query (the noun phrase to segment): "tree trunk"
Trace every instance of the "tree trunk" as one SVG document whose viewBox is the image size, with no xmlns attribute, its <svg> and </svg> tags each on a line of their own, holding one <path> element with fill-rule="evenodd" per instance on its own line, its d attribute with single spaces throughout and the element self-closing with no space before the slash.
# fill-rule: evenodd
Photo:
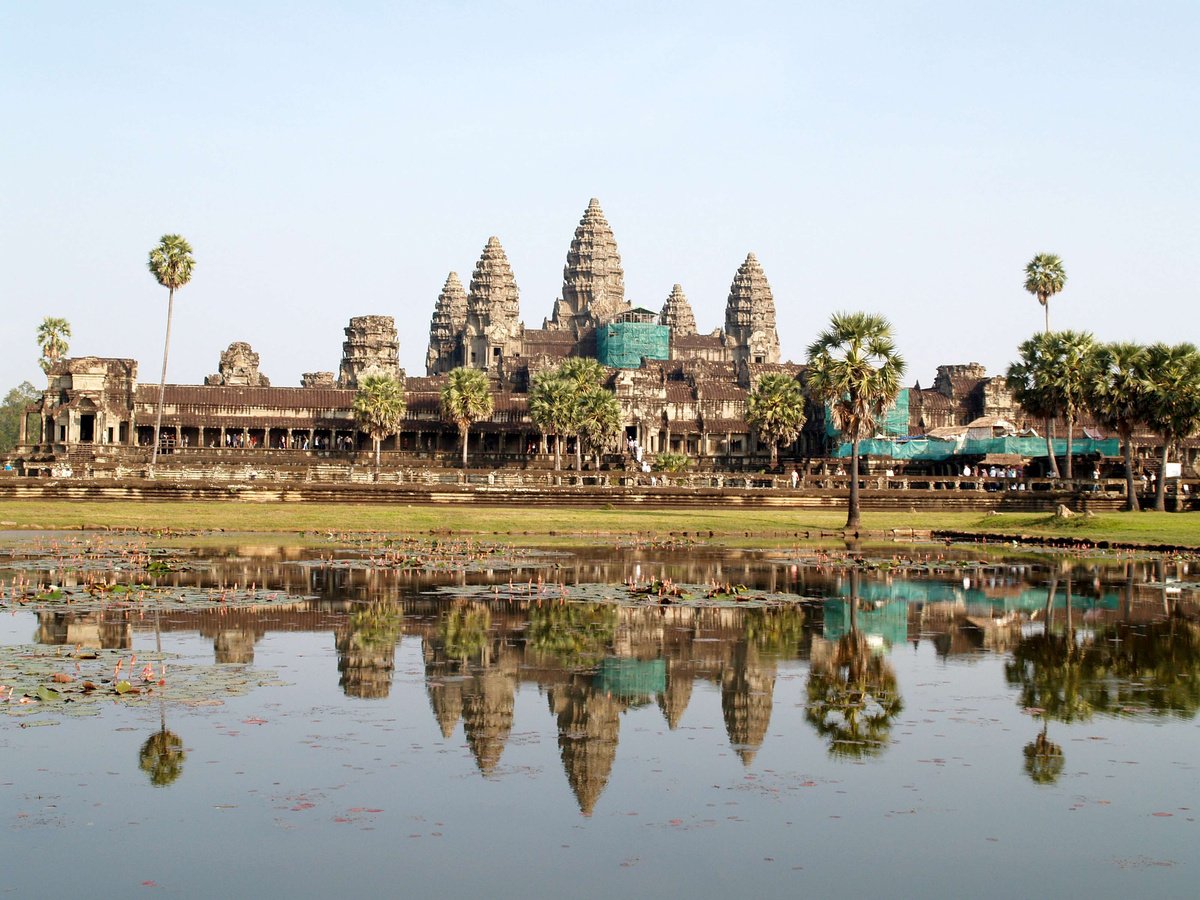
<svg viewBox="0 0 1200 900">
<path fill-rule="evenodd" d="M 582 440 L 580 434 L 576 432 L 575 436 L 576 446 L 575 450 L 576 460 L 576 473 L 582 473 Z"/>
<path fill-rule="evenodd" d="M 1048 302 L 1043 303 L 1044 308 L 1045 320 L 1045 331 L 1047 334 L 1050 333 L 1049 317 L 1049 313 Z"/>
<path fill-rule="evenodd" d="M 379 482 L 381 462 L 381 445 L 382 441 L 377 437 L 373 437 L 374 447 L 374 469 L 373 480 Z"/>
<path fill-rule="evenodd" d="M 772 472 L 777 467 L 778 457 L 778 443 L 773 441 L 770 444 L 770 465 Z"/>
<path fill-rule="evenodd" d="M 1073 462 L 1072 458 L 1073 452 L 1072 435 L 1074 422 L 1073 417 L 1069 416 L 1067 418 L 1065 473 L 1068 482 L 1071 482 L 1073 478 Z M 1070 488 L 1074 489 L 1073 484 Z"/>
<path fill-rule="evenodd" d="M 1126 510 L 1135 512 L 1139 511 L 1139 503 L 1136 491 L 1133 469 L 1131 433 L 1125 432 L 1121 435 L 1124 446 L 1124 460 L 1126 476 L 1126 489 L 1127 495 Z"/>
<path fill-rule="evenodd" d="M 554 471 L 561 471 L 561 445 L 560 436 L 557 432 L 553 433 L 554 441 Z"/>
<path fill-rule="evenodd" d="M 1157 480 L 1156 489 L 1155 510 L 1162 512 L 1166 511 L 1165 501 L 1166 491 L 1166 467 L 1169 456 L 1170 436 L 1164 433 L 1161 457 L 1161 465 Z"/>
<path fill-rule="evenodd" d="M 461 466 L 463 470 L 467 469 L 468 463 L 469 422 L 466 426 L 460 426 L 461 450 Z"/>
<path fill-rule="evenodd" d="M 152 455 L 150 465 L 150 472 L 153 473 L 157 458 L 159 445 L 161 424 L 165 393 L 165 382 L 167 369 L 169 346 L 173 309 L 173 301 L 174 287 L 169 289 L 168 311 L 161 378 L 153 440 Z"/>
<path fill-rule="evenodd" d="M 1059 471 L 1055 455 L 1055 451 L 1051 427 L 1051 421 L 1048 417 L 1045 421 L 1046 444 L 1050 470 L 1050 477 L 1054 479 L 1059 479 Z"/>
<path fill-rule="evenodd" d="M 852 451 L 850 472 L 851 478 L 846 529 L 858 529 L 860 525 L 859 496 L 859 439 L 855 436 L 852 440 Z"/>
</svg>

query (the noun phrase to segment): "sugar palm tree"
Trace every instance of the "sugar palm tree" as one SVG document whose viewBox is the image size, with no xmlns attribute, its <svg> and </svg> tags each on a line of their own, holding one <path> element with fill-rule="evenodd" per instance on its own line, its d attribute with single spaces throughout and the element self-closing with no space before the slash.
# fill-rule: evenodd
<svg viewBox="0 0 1200 900">
<path fill-rule="evenodd" d="M 71 337 L 71 328 L 69 323 L 65 318 L 53 317 L 45 317 L 37 329 L 37 342 L 42 354 L 42 359 L 38 362 L 45 373 L 68 352 L 69 347 L 67 339 Z"/>
<path fill-rule="evenodd" d="M 1066 448 L 1065 475 L 1069 482 L 1073 477 L 1073 428 L 1081 413 L 1086 409 L 1089 390 L 1096 379 L 1096 344 L 1091 334 L 1066 330 L 1051 333 L 1057 366 L 1051 374 L 1062 398 L 1062 414 L 1066 420 Z"/>
<path fill-rule="evenodd" d="M 797 439 L 805 422 L 805 398 L 800 384 L 794 377 L 784 374 L 767 374 L 760 379 L 749 399 L 747 421 L 770 446 L 770 463 L 772 470 L 777 466 L 779 445 L 792 443 Z"/>
<path fill-rule="evenodd" d="M 564 424 L 568 434 L 576 438 L 576 471 L 582 470 L 582 439 L 581 434 L 583 422 L 582 400 L 588 393 L 601 387 L 605 374 L 604 367 L 596 360 L 584 357 L 569 357 L 558 367 L 558 375 L 569 387 L 571 395 L 567 420 Z"/>
<path fill-rule="evenodd" d="M 147 266 L 160 285 L 169 289 L 167 320 L 163 361 L 150 467 L 152 473 L 156 462 L 159 446 L 173 308 L 174 293 L 189 282 L 192 276 L 195 264 L 190 244 L 180 235 L 167 234 L 162 236 L 159 244 L 150 251 Z"/>
<path fill-rule="evenodd" d="M 1171 346 L 1158 342 L 1147 349 L 1147 369 L 1149 376 L 1146 424 L 1162 437 L 1161 468 L 1157 482 L 1155 509 L 1165 512 L 1165 473 L 1171 445 L 1194 435 L 1200 430 L 1200 351 L 1189 342 Z"/>
<path fill-rule="evenodd" d="M 391 374 L 377 370 L 369 369 L 358 377 L 358 389 L 351 406 L 356 422 L 371 437 L 374 447 L 374 480 L 379 481 L 381 446 L 383 440 L 397 432 L 406 412 L 406 403 L 403 384 Z"/>
<path fill-rule="evenodd" d="M 553 435 L 555 439 L 554 469 L 558 472 L 561 468 L 561 436 L 571 428 L 573 420 L 572 407 L 574 400 L 574 392 L 572 386 L 562 379 L 557 371 L 546 371 L 535 376 L 529 392 L 529 415 L 533 422 L 546 434 Z"/>
<path fill-rule="evenodd" d="M 1061 413 L 1063 403 L 1060 391 L 1054 381 L 1053 374 L 1058 364 L 1056 357 L 1057 348 L 1051 332 L 1042 332 L 1024 341 L 1018 348 L 1019 360 L 1010 364 L 1006 373 L 1006 384 L 1017 402 L 1029 415 L 1046 423 L 1044 431 L 1051 477 L 1058 478 L 1059 474 L 1052 436 L 1048 426 L 1049 421 Z"/>
<path fill-rule="evenodd" d="M 599 468 L 599 454 L 608 447 L 620 432 L 621 422 L 621 409 L 615 394 L 601 387 L 595 387 L 582 395 L 578 400 L 578 441 L 587 445 L 595 460 L 596 468 Z"/>
<path fill-rule="evenodd" d="M 1050 298 L 1063 290 L 1067 277 L 1061 258 L 1054 254 L 1040 252 L 1025 267 L 1024 289 L 1034 295 L 1045 310 L 1045 331 L 1050 332 L 1048 305 Z"/>
<path fill-rule="evenodd" d="M 1102 425 L 1117 432 L 1122 442 L 1126 479 L 1126 510 L 1138 512 L 1139 506 L 1135 483 L 1132 456 L 1132 433 L 1146 421 L 1149 382 L 1147 368 L 1147 351 L 1144 346 L 1127 342 L 1103 344 L 1097 351 L 1094 378 L 1089 389 L 1088 406 Z"/>
<path fill-rule="evenodd" d="M 808 348 L 808 386 L 814 398 L 827 404 L 842 435 L 851 441 L 851 472 L 847 530 L 860 526 L 858 478 L 859 441 L 874 430 L 879 418 L 898 395 L 905 364 L 894 343 L 891 325 L 884 316 L 857 312 L 833 314 L 829 327 Z"/>
<path fill-rule="evenodd" d="M 441 393 L 440 402 L 443 415 L 457 426 L 461 440 L 462 468 L 467 469 L 469 431 L 471 424 L 489 415 L 495 406 L 486 373 L 478 369 L 459 367 L 450 372 L 447 383 Z"/>
</svg>

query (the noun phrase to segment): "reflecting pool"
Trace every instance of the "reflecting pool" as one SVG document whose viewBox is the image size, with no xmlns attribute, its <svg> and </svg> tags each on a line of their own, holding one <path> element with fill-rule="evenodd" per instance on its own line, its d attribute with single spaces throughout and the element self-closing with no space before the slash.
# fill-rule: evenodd
<svg viewBox="0 0 1200 900">
<path fill-rule="evenodd" d="M 1195 560 L 1114 553 L 1090 556 L 909 545 L 735 549 L 673 542 L 530 550 L 448 541 L 303 546 L 262 539 L 170 549 L 134 539 L 81 535 L 10 536 L 0 550 L 0 819 L 8 832 L 0 891 L 22 896 L 104 895 L 155 888 L 178 896 L 325 895 L 364 890 L 411 896 L 793 895 L 797 892 L 949 896 L 1194 896 L 1197 879 L 1200 627 Z"/>
</svg>

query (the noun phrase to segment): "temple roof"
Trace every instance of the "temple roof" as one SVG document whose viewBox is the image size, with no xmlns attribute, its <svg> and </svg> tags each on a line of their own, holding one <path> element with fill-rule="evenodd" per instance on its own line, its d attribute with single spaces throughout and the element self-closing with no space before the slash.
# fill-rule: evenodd
<svg viewBox="0 0 1200 900">
<path fill-rule="evenodd" d="M 505 252 L 498 238 L 492 235 L 488 241 L 475 268 L 471 279 L 468 300 L 468 314 L 490 324 L 505 322 L 515 325 L 519 317 L 519 291 L 510 265 Z"/>
<path fill-rule="evenodd" d="M 680 284 L 676 283 L 664 304 L 660 317 L 661 323 L 672 329 L 673 336 L 683 337 L 696 335 L 697 331 L 695 318 L 689 302 Z"/>
</svg>

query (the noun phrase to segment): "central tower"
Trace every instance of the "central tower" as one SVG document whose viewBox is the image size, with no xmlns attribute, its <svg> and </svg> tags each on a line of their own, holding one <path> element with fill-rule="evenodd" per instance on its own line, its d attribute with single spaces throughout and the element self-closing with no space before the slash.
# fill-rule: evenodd
<svg viewBox="0 0 1200 900">
<path fill-rule="evenodd" d="M 630 308 L 624 297 L 623 269 L 613 233 L 596 198 L 592 198 L 577 228 L 569 249 L 563 275 L 562 297 L 555 302 L 552 318 L 544 324 L 548 330 L 569 331 L 577 339 Z"/>
</svg>

